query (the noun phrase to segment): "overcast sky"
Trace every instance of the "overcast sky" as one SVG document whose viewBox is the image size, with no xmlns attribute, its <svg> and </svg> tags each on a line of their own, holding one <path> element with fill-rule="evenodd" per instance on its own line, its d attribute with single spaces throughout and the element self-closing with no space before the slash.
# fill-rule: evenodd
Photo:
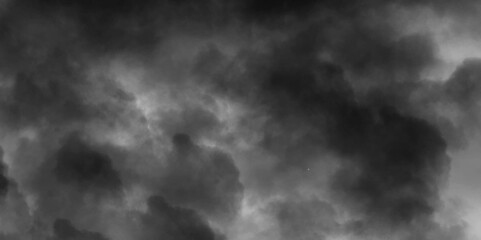
<svg viewBox="0 0 481 240">
<path fill-rule="evenodd" d="M 474 0 L 366 0 L 360 1 L 338 0 L 181 0 L 0 0 L 0 240 L 347 240 L 481 240 L 481 138 L 480 134 L 481 68 L 481 2 Z"/>
</svg>

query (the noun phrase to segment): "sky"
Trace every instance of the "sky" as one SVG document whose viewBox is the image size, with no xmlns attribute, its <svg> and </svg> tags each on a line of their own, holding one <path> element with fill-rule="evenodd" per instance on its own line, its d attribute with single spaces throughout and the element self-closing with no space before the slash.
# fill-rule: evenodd
<svg viewBox="0 0 481 240">
<path fill-rule="evenodd" d="M 481 240 L 481 160 L 480 110 L 481 88 L 480 2 L 476 0 L 317 0 L 136 0 L 0 0 L 0 240 L 408 240 Z"/>
</svg>

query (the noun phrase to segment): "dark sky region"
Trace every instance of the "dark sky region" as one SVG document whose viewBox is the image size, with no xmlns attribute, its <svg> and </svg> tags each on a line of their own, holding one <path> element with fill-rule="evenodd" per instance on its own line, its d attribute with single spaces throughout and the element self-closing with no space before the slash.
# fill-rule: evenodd
<svg viewBox="0 0 481 240">
<path fill-rule="evenodd" d="M 480 24 L 481 2 L 474 0 L 279 0 L 0 0 L 0 240 L 399 240 L 481 240 L 480 136 L 481 66 Z"/>
</svg>

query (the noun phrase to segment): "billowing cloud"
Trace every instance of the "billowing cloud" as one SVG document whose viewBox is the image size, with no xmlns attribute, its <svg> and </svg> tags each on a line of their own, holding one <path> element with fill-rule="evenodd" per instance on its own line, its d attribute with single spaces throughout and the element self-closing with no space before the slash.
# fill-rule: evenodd
<svg viewBox="0 0 481 240">
<path fill-rule="evenodd" d="M 59 150 L 55 157 L 56 163 L 55 162 L 54 174 L 60 182 L 73 185 L 81 189 L 96 188 L 117 191 L 121 186 L 121 181 L 118 172 L 113 168 L 112 163 L 108 156 L 92 149 L 75 136 L 71 136 Z"/>
<path fill-rule="evenodd" d="M 202 218 L 194 211 L 190 209 L 186 209 L 169 205 L 162 196 L 153 196 L 148 199 L 148 205 L 149 213 L 143 216 L 141 221 L 145 229 L 142 234 L 144 236 L 140 239 L 189 239 L 210 240 L 223 239 L 223 237 L 214 232 Z"/>
<path fill-rule="evenodd" d="M 54 235 L 55 235 L 54 239 L 59 239 L 66 240 L 70 239 L 101 240 L 107 240 L 107 238 L 106 238 L 100 234 L 92 232 L 79 230 L 75 228 L 69 220 L 63 219 L 57 219 L 54 223 L 53 230 L 54 228 Z"/>
<path fill-rule="evenodd" d="M 335 219 L 335 210 L 328 203 L 320 201 L 316 199 L 311 199 L 304 201 L 286 201 L 274 203 L 272 208 L 279 224 L 281 235 L 283 239 L 301 239 L 305 240 L 316 239 L 325 239 L 334 232 L 338 231 L 338 225 Z"/>
<path fill-rule="evenodd" d="M 3 161 L 3 150 L 0 146 L 0 164 L 1 162 L 0 168 L 0 172 L 2 173 L 0 176 L 0 195 L 3 196 L 7 194 L 9 186 L 9 181 L 5 175 L 6 170 Z"/>
<path fill-rule="evenodd" d="M 460 63 L 449 77 L 436 81 L 429 77 L 442 66 L 459 64 L 446 55 L 446 41 L 460 37 L 475 38 L 480 4 L 473 0 L 456 1 L 311 1 L 235 1 L 206 0 L 200 1 L 105 0 L 99 1 L 11 0 L 0 2 L 0 211 L 0 236 L 9 239 L 91 239 L 99 240 L 168 239 L 242 240 L 255 239 L 424 239 L 469 239 L 466 230 L 470 224 L 445 212 L 451 163 L 457 160 L 451 152 L 461 151 L 478 131 L 479 115 L 479 55 Z M 433 29 L 419 20 L 443 19 Z"/>
<path fill-rule="evenodd" d="M 161 178 L 160 183 L 159 190 L 167 199 L 178 204 L 194 208 L 215 215 L 229 218 L 235 215 L 239 206 L 243 191 L 243 187 L 239 180 L 239 172 L 230 156 L 226 153 L 211 149 L 204 149 L 193 142 L 189 135 L 179 133 L 173 136 L 174 149 L 169 159 L 169 164 L 166 169 L 167 173 Z"/>
</svg>

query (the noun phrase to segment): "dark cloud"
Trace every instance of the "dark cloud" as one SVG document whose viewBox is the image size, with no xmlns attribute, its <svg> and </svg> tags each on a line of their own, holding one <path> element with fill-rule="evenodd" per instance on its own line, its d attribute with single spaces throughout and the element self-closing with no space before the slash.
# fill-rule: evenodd
<svg viewBox="0 0 481 240">
<path fill-rule="evenodd" d="M 56 219 L 53 225 L 54 236 L 55 234 L 54 240 L 107 240 L 109 239 L 103 236 L 103 235 L 99 233 L 76 229 L 69 220 L 65 219 Z"/>
<path fill-rule="evenodd" d="M 475 8 L 480 4 L 474 0 L 464 0 L 456 4 L 450 1 L 426 0 L 392 0 L 388 1 L 378 0 L 356 0 L 352 1 L 348 0 L 305 0 L 297 1 L 293 0 L 275 1 L 271 0 L 261 1 L 248 0 L 239 5 L 241 6 L 241 12 L 245 18 L 259 22 L 265 22 L 266 20 L 275 21 L 285 21 L 286 17 L 296 17 L 302 19 L 319 13 L 319 11 L 330 12 L 346 17 L 358 14 L 361 12 L 370 10 L 383 11 L 381 9 L 389 6 L 408 7 L 425 7 L 436 11 L 442 14 L 476 14 Z"/>
<path fill-rule="evenodd" d="M 334 191 L 352 200 L 354 204 L 359 206 L 367 217 L 396 224 L 407 224 L 418 218 L 423 218 L 431 215 L 435 210 L 438 199 L 438 189 L 437 185 L 448 165 L 448 159 L 445 153 L 446 145 L 438 130 L 425 121 L 411 117 L 403 115 L 390 108 L 384 108 L 375 112 L 373 116 L 366 116 L 363 122 L 346 122 L 337 129 L 334 143 L 337 150 L 344 155 L 352 160 L 341 169 L 334 181 Z M 361 124 L 354 128 L 352 124 Z"/>
<path fill-rule="evenodd" d="M 3 149 L 0 145 L 0 196 L 4 196 L 7 194 L 9 186 L 10 185 L 9 182 L 8 178 L 6 176 L 6 168 L 3 161 L 3 156 L 4 154 Z"/>
<path fill-rule="evenodd" d="M 1 196 L 5 196 L 7 194 L 8 190 L 9 182 L 7 178 L 3 175 L 0 178 L 0 194 Z"/>
<path fill-rule="evenodd" d="M 60 148 L 55 157 L 55 164 L 54 173 L 56 177 L 60 182 L 73 185 L 81 190 L 102 189 L 109 191 L 116 191 L 120 189 L 122 185 L 119 174 L 114 168 L 112 164 L 112 161 L 109 156 L 94 149 L 82 141 L 79 137 L 74 135 L 69 137 L 61 148 Z"/>
<path fill-rule="evenodd" d="M 148 204 L 149 212 L 142 217 L 142 222 L 145 230 L 141 239 L 148 239 L 185 240 L 195 239 L 204 240 L 219 240 L 224 238 L 213 231 L 205 221 L 193 210 L 173 206 L 167 203 L 163 197 L 159 196 L 153 196 L 148 199 Z"/>
<path fill-rule="evenodd" d="M 444 229 L 433 220 L 441 202 L 442 179 L 450 166 L 446 152 L 451 136 L 447 127 L 451 122 L 431 109 L 435 104 L 451 104 L 468 118 L 475 114 L 479 95 L 479 60 L 470 60 L 462 64 L 445 84 L 429 84 L 421 79 L 424 70 L 438 62 L 437 47 L 430 34 L 408 34 L 401 31 L 389 15 L 397 11 L 423 7 L 460 19 L 478 4 L 471 0 L 454 3 L 448 1 L 380 1 L 287 0 L 281 1 L 155 0 L 73 0 L 15 0 L 2 7 L 0 17 L 0 124 L 13 136 L 0 139 L 12 145 L 12 173 L 0 164 L 0 195 L 8 196 L 13 176 L 18 177 L 19 185 L 33 203 L 31 217 L 45 225 L 52 225 L 55 239 L 108 239 L 98 233 L 77 229 L 72 223 L 89 222 L 88 226 L 120 228 L 117 223 L 129 223 L 127 238 L 138 234 L 139 239 L 212 240 L 225 238 L 210 226 L 208 220 L 227 231 L 238 215 L 244 195 L 267 191 L 258 196 L 265 204 L 272 195 L 286 200 L 275 202 L 270 208 L 284 239 L 328 239 L 329 235 L 346 233 L 367 237 L 391 233 L 408 232 L 406 239 L 446 239 L 462 237 L 463 228 Z M 217 102 L 224 102 L 232 108 L 221 114 L 242 118 L 233 123 L 219 116 Z M 149 198 L 147 212 L 142 214 L 138 193 L 162 195 Z M 354 218 L 338 223 L 336 207 Z M 141 112 L 145 98 L 151 104 L 153 114 Z M 119 61 L 124 68 L 118 77 L 115 66 Z M 307 199 L 322 194 L 326 202 Z M 130 62 L 139 64 L 130 77 Z M 105 223 L 104 215 L 113 216 L 112 223 Z M 419 101 L 419 93 L 430 93 Z"/>
<path fill-rule="evenodd" d="M 155 13 L 154 8 L 158 10 L 159 2 L 150 0 L 140 1 L 132 1 L 128 0 L 114 1 L 109 0 L 103 1 L 71 1 L 67 2 L 54 0 L 43 1 L 31 0 L 16 1 L 11 7 L 21 14 L 36 14 L 44 18 L 48 16 L 58 16 L 64 21 L 69 21 L 73 22 L 77 32 L 77 37 L 76 42 L 86 47 L 91 51 L 106 53 L 120 50 L 125 51 L 146 49 L 152 47 L 159 39 L 155 30 L 158 25 L 158 17 L 155 17 Z"/>
<path fill-rule="evenodd" d="M 333 232 L 337 231 L 338 225 L 335 220 L 335 211 L 328 203 L 320 201 L 316 199 L 312 199 L 307 201 L 283 201 L 274 203 L 272 207 L 277 220 L 279 223 L 280 232 L 283 239 L 300 239 L 304 240 L 325 239 Z"/>
<path fill-rule="evenodd" d="M 37 124 L 43 121 L 60 124 L 69 121 L 71 122 L 86 119 L 89 115 L 88 108 L 77 91 L 78 87 L 82 84 L 82 76 L 76 68 L 71 65 L 70 59 L 62 53 L 50 55 L 42 64 L 31 69 L 23 70 L 15 75 L 11 94 L 4 103 L 4 112 L 12 125 L 24 125 Z"/>
<path fill-rule="evenodd" d="M 34 80 L 32 75 L 19 74 L 15 83 L 14 96 L 15 106 L 13 106 L 12 112 L 16 115 L 21 122 L 23 122 L 21 118 L 26 118 L 32 120 L 37 120 L 41 121 L 41 118 L 50 111 L 53 110 L 55 105 L 59 107 L 52 114 L 59 114 L 59 118 L 75 119 L 81 117 L 83 113 L 83 109 L 78 100 L 75 99 L 75 93 L 69 92 L 68 88 L 59 90 L 62 86 L 57 85 L 59 82 L 47 82 L 45 86 L 40 85 L 41 83 Z M 32 108 L 35 104 L 36 108 Z"/>
<path fill-rule="evenodd" d="M 450 148 L 457 149 L 463 149 L 467 144 L 467 139 L 477 133 L 479 128 L 479 121 L 480 117 L 477 111 L 480 101 L 480 86 L 478 82 L 481 76 L 479 69 L 481 63 L 479 59 L 473 58 L 466 59 L 462 62 L 445 82 L 432 85 L 424 96 L 425 105 L 432 108 L 433 106 L 437 107 L 437 112 L 444 118 L 438 118 L 437 123 L 445 136 Z"/>
<path fill-rule="evenodd" d="M 66 22 L 72 22 L 76 33 L 74 38 L 75 43 L 91 53 L 100 54 L 115 54 L 120 52 L 139 55 L 149 55 L 156 46 L 173 33 L 181 31 L 196 34 L 204 34 L 217 26 L 223 26 L 229 21 L 229 16 L 236 12 L 230 10 L 235 6 L 234 2 L 212 0 L 194 1 L 184 0 L 180 1 L 164 0 L 159 1 L 153 0 L 147 0 L 135 1 L 131 0 L 71 1 L 66 2 L 55 0 L 40 1 L 36 0 L 19 0 L 9 5 L 10 11 L 22 16 L 33 14 L 45 18 L 57 17 Z"/>
<path fill-rule="evenodd" d="M 338 49 L 333 51 L 334 58 L 342 64 L 349 70 L 355 72 L 356 76 L 366 76 L 373 81 L 380 81 L 375 78 L 384 78 L 385 84 L 396 84 L 396 82 L 417 81 L 423 69 L 436 61 L 436 50 L 433 42 L 428 35 L 413 35 L 397 38 L 392 29 L 389 29 L 390 25 L 382 26 L 360 26 L 354 25 L 354 28 L 348 30 L 345 37 L 341 41 L 334 43 Z M 353 38 L 355 41 L 351 42 Z"/>
<path fill-rule="evenodd" d="M 231 218 L 235 215 L 238 210 L 243 193 L 243 186 L 239 180 L 240 173 L 232 159 L 228 154 L 218 150 L 205 148 L 198 145 L 192 141 L 189 135 L 185 134 L 175 134 L 172 139 L 174 146 L 173 152 L 171 153 L 165 175 L 160 179 L 160 191 L 169 201 L 174 202 L 181 206 L 197 209 L 209 215 Z"/>
<path fill-rule="evenodd" d="M 175 133 L 181 132 L 187 134 L 191 137 L 195 139 L 201 136 L 207 136 L 213 132 L 218 131 L 221 127 L 220 123 L 215 114 L 211 112 L 200 107 L 190 106 L 186 106 L 180 111 L 171 111 L 162 119 L 160 124 L 161 128 L 166 130 L 166 135 L 175 135 Z"/>
<path fill-rule="evenodd" d="M 446 94 L 456 103 L 461 107 L 465 107 L 469 108 L 478 103 L 481 91 L 480 90 L 479 80 L 481 77 L 481 73 L 480 69 L 481 63 L 481 59 L 467 59 L 460 65 L 444 85 Z"/>
<path fill-rule="evenodd" d="M 263 21 L 276 19 L 281 16 L 291 14 L 297 16 L 310 13 L 316 5 L 319 5 L 319 1 L 312 0 L 308 0 L 294 1 L 293 0 L 281 1 L 265 0 L 267 1 L 245 1 L 242 12 L 245 17 L 258 21 Z"/>
<path fill-rule="evenodd" d="M 20 189 L 25 196 L 34 198 L 35 209 L 29 209 L 30 213 L 29 222 L 32 228 L 29 234 L 40 237 L 46 235 L 55 219 L 62 218 L 69 219 L 91 229 L 99 229 L 98 225 L 102 224 L 102 214 L 105 210 L 104 203 L 109 202 L 114 203 L 122 199 L 123 180 L 108 152 L 99 143 L 87 142 L 85 133 L 60 133 L 51 128 L 43 132 L 40 132 L 37 139 L 25 139 L 19 147 L 19 155 L 14 157 L 16 161 L 12 163 L 14 172 L 18 178 Z"/>
<path fill-rule="evenodd" d="M 349 44 L 334 51 L 330 59 L 318 58 L 323 49 L 323 44 L 329 37 L 310 28 L 279 44 L 273 43 L 269 54 L 262 56 L 253 54 L 246 64 L 254 64 L 250 72 L 241 75 L 240 81 L 252 83 L 250 90 L 255 92 L 254 97 L 245 99 L 242 94 L 237 95 L 261 114 L 267 114 L 269 120 L 263 125 L 261 146 L 278 157 L 277 174 L 271 173 L 271 177 L 281 178 L 293 169 L 305 169 L 323 159 L 318 156 L 323 152 L 329 152 L 341 158 L 339 170 L 331 180 L 333 197 L 362 217 L 363 228 L 376 229 L 375 224 L 381 223 L 395 229 L 405 227 L 416 221 L 430 221 L 439 203 L 439 185 L 449 167 L 449 159 L 446 154 L 446 143 L 440 130 L 430 122 L 420 118 L 412 111 L 410 97 L 414 89 L 423 87 L 419 75 L 423 68 L 435 61 L 432 42 L 424 36 L 410 36 L 395 41 L 389 38 L 391 33 L 381 26 L 373 31 L 365 30 L 363 24 L 355 22 L 347 31 Z M 368 76 L 370 83 L 361 82 L 364 74 Z M 398 74 L 405 74 L 404 78 L 394 79 Z"/>
</svg>

